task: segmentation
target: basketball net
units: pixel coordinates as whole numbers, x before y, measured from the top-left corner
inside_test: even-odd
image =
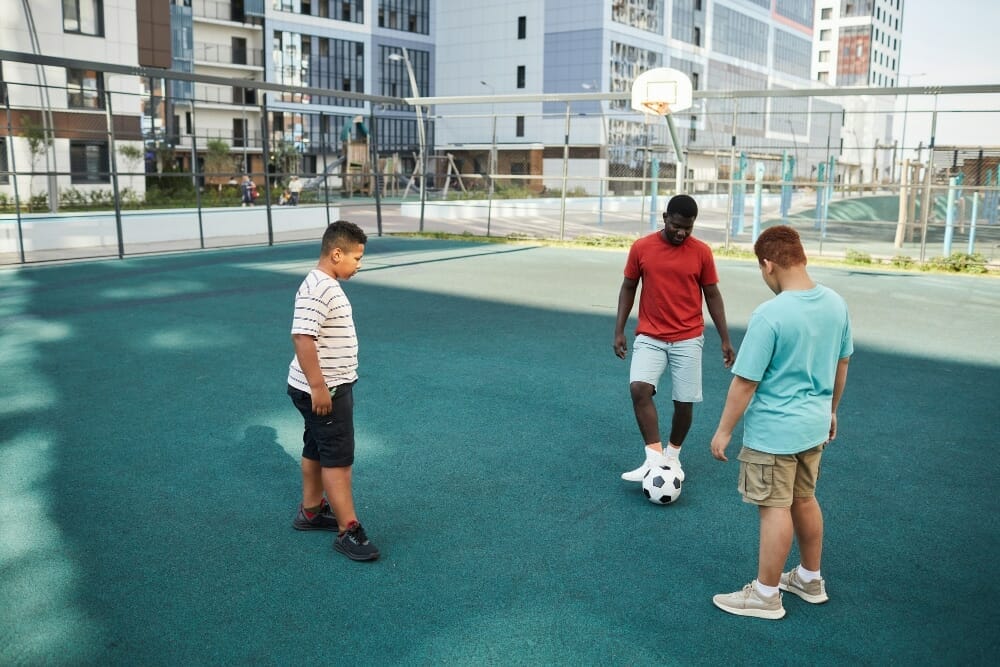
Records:
[[[642,106],[650,113],[662,116],[666,115],[670,113],[670,106],[668,102],[657,100],[648,100],[642,102]]]

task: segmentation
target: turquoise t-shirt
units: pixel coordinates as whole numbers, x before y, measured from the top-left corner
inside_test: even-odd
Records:
[[[775,454],[793,454],[815,447],[828,439],[831,420],[834,380],[839,359],[850,356],[853,352],[851,327],[846,302],[836,292],[820,284],[809,290],[785,291],[759,306],[752,314],[732,372],[748,380],[759,382],[757,389],[744,415],[744,445],[755,450]]]

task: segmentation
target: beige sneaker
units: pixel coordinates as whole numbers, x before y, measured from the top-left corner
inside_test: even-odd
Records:
[[[719,608],[729,613],[742,616],[748,616],[766,619],[780,619],[786,614],[782,604],[782,596],[780,592],[771,598],[762,597],[757,591],[754,580],[740,591],[728,594],[721,594],[713,596],[713,603]]]
[[[779,585],[780,589],[794,594],[806,601],[815,604],[819,604],[828,601],[828,596],[825,590],[825,583],[823,579],[819,578],[810,582],[803,582],[798,575],[798,567],[781,575]]]

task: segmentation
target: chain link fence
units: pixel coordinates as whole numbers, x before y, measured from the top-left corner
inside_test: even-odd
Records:
[[[249,81],[187,75],[184,81],[131,75],[110,64],[71,62],[65,86],[6,81],[0,89],[4,111],[0,173],[0,264],[315,239],[334,218],[356,219],[372,233],[421,231],[603,241],[635,237],[658,228],[667,199],[676,192],[692,193],[702,206],[696,233],[715,247],[747,249],[763,227],[780,222],[797,226],[812,254],[887,261],[903,267],[960,261],[983,264],[1000,262],[999,146],[951,144],[942,129],[950,118],[990,124],[996,93],[983,93],[975,120],[962,105],[938,107],[942,91],[910,96],[903,115],[891,97],[860,102],[847,96],[770,92],[754,98],[745,91],[707,91],[668,119],[632,112],[621,95],[486,96],[425,106],[418,118],[402,100],[352,94],[350,106],[336,106],[338,91],[289,88]]]

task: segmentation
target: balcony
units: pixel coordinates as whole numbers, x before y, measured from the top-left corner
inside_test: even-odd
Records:
[[[224,44],[217,44],[197,42],[194,45],[194,58],[196,62],[227,65],[247,66],[259,68],[263,67],[263,57],[259,50],[244,47],[240,48]]]
[[[258,11],[252,0],[244,0],[244,2],[234,2],[219,0],[193,0],[192,6],[194,19],[199,18],[222,21],[242,23],[256,23],[263,15],[262,11]]]

